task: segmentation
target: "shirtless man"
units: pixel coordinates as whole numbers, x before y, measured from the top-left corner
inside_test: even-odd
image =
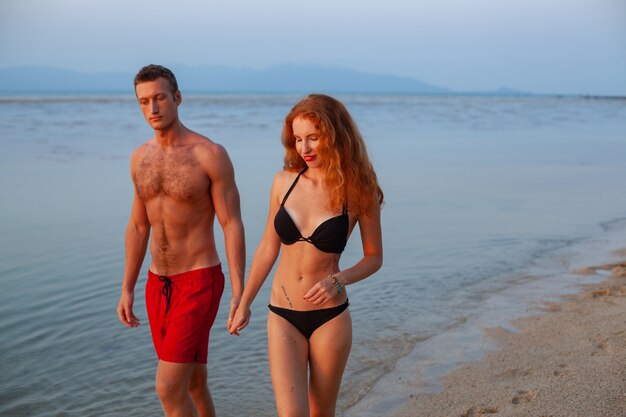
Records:
[[[232,290],[229,318],[230,323],[238,306],[243,289],[245,254],[244,231],[240,213],[240,203],[231,162],[223,147],[185,127],[179,119],[178,110],[182,97],[173,73],[164,67],[150,64],[140,70],[134,80],[136,96],[145,119],[155,132],[155,136],[132,153],[130,169],[135,191],[133,205],[125,237],[126,258],[121,297],[117,310],[120,321],[129,328],[138,327],[140,322],[133,312],[134,290],[150,239],[151,262],[146,287],[146,304],[154,345],[159,361],[156,374],[156,390],[167,417],[215,416],[214,405],[208,389],[206,368],[209,331],[215,319],[224,286],[224,281],[214,239],[213,224],[215,215],[223,229]]]

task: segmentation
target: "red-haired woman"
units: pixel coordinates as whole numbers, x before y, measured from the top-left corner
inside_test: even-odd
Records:
[[[248,324],[250,316],[249,307],[272,268],[278,256],[282,252],[273,281],[267,326],[270,370],[279,416],[334,416],[338,392],[352,342],[351,320],[346,287],[371,275],[381,267],[383,256],[380,215],[383,194],[367,154],[365,144],[352,118],[342,103],[327,95],[313,94],[298,102],[286,117],[281,139],[285,148],[284,169],[275,176],[271,190],[269,214],[264,234],[253,259],[250,274],[239,307],[229,328],[231,333],[237,334]],[[349,236],[358,222],[364,256],[353,266],[340,271],[338,263]]]

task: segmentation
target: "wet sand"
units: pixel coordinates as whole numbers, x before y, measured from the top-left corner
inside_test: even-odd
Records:
[[[610,273],[607,279],[598,284],[585,286],[579,294],[568,296],[559,302],[546,303],[542,314],[518,320],[512,324],[519,332],[497,328],[485,330],[486,336],[495,340],[497,348],[487,353],[483,359],[455,370],[442,379],[443,391],[436,393],[419,393],[418,381],[415,392],[392,417],[514,417],[626,417],[626,261],[606,265],[594,266],[575,271],[580,274]],[[616,251],[619,256],[626,257],[626,250]]]

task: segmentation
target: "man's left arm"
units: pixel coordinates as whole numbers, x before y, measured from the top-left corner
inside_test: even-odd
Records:
[[[244,228],[241,216],[239,192],[236,185],[233,165],[225,149],[219,145],[215,145],[210,176],[212,181],[211,194],[217,218],[224,232],[226,254],[229,268],[232,291],[232,296],[227,326],[229,325],[239,304],[243,292],[245,268],[245,245]]]

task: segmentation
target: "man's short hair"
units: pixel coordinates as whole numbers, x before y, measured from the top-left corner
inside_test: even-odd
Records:
[[[158,80],[156,79],[161,78],[165,78],[170,84],[173,93],[176,93],[178,90],[178,86],[177,81],[172,71],[167,68],[160,65],[151,64],[145,66],[139,70],[134,79],[134,86],[136,87],[139,83]]]

